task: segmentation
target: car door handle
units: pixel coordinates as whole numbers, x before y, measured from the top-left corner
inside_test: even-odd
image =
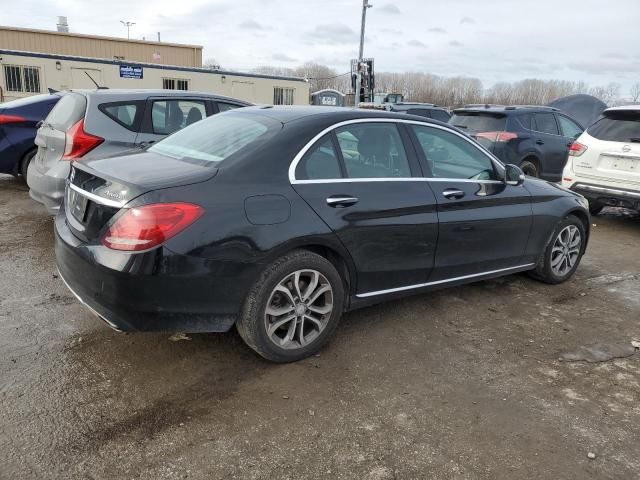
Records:
[[[545,142],[541,140],[536,140],[535,144],[536,143],[538,145],[544,145]]]
[[[465,192],[461,190],[453,188],[448,188],[443,191],[442,194],[445,198],[450,199],[460,199],[464,197],[465,196]]]
[[[360,200],[356,197],[344,195],[336,195],[327,198],[326,201],[327,205],[334,208],[344,208],[355,204]]]

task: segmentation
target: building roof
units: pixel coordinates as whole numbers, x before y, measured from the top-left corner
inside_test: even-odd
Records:
[[[164,46],[181,47],[195,49],[203,49],[203,46],[199,45],[152,41],[134,39],[130,39],[119,37],[101,36],[97,35],[66,32],[62,32],[51,30],[33,29],[0,25],[0,30],[5,30],[28,33],[48,34],[58,36],[82,38],[89,39],[114,41],[128,43]]]

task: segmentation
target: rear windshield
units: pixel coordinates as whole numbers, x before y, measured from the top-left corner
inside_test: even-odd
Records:
[[[600,140],[622,142],[640,142],[640,112],[636,111],[621,111],[617,112],[607,112],[604,117],[587,129],[588,134]]]
[[[506,126],[506,116],[501,114],[479,113],[460,113],[458,112],[453,115],[449,121],[449,123],[459,128],[473,132],[487,132],[504,131]]]
[[[177,159],[197,160],[218,163],[259,139],[269,131],[275,129],[279,124],[263,117],[252,118],[231,113],[226,113],[213,116],[180,130],[152,146],[149,151],[168,156]]]
[[[54,128],[58,130],[65,131],[67,130],[84,117],[86,106],[86,98],[82,95],[75,93],[69,93],[62,97],[46,118],[45,122],[49,124]]]

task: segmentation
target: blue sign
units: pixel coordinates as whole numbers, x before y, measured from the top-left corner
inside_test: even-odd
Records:
[[[139,66],[120,65],[120,77],[123,78],[139,79],[143,79],[143,67]]]

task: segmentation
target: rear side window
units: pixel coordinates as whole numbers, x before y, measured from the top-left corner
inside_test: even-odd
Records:
[[[242,107],[241,106],[241,105],[227,103],[221,102],[216,102],[218,106],[218,109],[220,113],[231,110]]]
[[[66,131],[84,117],[87,102],[85,96],[75,93],[68,93],[60,99],[47,117],[45,121],[57,130]]]
[[[506,126],[506,116],[501,114],[479,113],[455,113],[448,122],[451,124],[466,131],[475,133],[490,132],[504,131]]]
[[[331,134],[327,134],[312,147],[299,164],[296,170],[296,178],[302,180],[335,179],[342,177],[339,160],[333,145]]]
[[[128,103],[119,102],[117,103],[102,104],[98,107],[104,114],[119,124],[130,130],[134,130],[138,119],[138,113],[141,107],[140,102],[126,102]]]
[[[520,115],[516,117],[518,121],[522,127],[528,130],[534,130],[532,123],[532,121],[533,115],[529,113],[521,115]]]
[[[152,122],[153,132],[157,134],[166,135],[173,133],[202,119],[206,118],[206,109],[204,101],[190,100],[162,100],[153,102],[152,113]]]
[[[335,130],[336,135],[344,161],[346,171],[348,178],[378,178],[411,177],[410,167],[401,137],[396,125],[392,123],[360,123],[342,127]]]
[[[572,138],[576,139],[581,135],[583,130],[574,122],[563,116],[559,115],[557,117],[563,136]]]
[[[619,112],[609,112],[605,113],[605,117],[601,119],[587,129],[587,133],[598,140],[621,142],[640,142],[640,111],[621,111]]]
[[[535,130],[539,132],[548,134],[559,135],[558,127],[555,120],[555,116],[551,113],[536,113],[535,116],[535,122],[536,126]]]
[[[445,111],[441,110],[431,110],[431,117],[436,120],[443,122],[448,122],[451,116]]]

